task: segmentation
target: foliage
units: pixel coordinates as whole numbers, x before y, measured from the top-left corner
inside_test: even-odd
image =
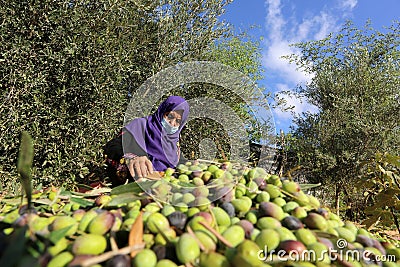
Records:
[[[227,65],[242,72],[244,75],[249,76],[252,80],[257,81],[263,79],[262,64],[260,59],[262,58],[260,44],[263,38],[256,39],[245,32],[242,32],[235,36],[230,36],[221,40],[211,45],[207,53],[210,59]]]
[[[356,29],[350,21],[336,35],[332,34],[321,40],[295,44],[301,53],[287,57],[301,69],[314,75],[311,81],[307,86],[299,88],[298,93],[303,96],[311,103],[318,107],[319,112],[315,114],[305,113],[295,119],[296,128],[292,131],[295,138],[294,150],[298,158],[298,163],[302,165],[304,169],[310,172],[312,181],[327,183],[332,180],[336,185],[337,196],[344,190],[352,190],[357,179],[360,163],[379,152],[397,153],[400,147],[400,138],[398,114],[400,114],[399,95],[400,77],[400,33],[399,22],[395,23],[384,32],[380,32],[371,28],[367,22],[363,29]],[[357,196],[347,194],[346,205],[356,201]]]
[[[204,56],[206,60],[218,62],[230,67],[241,72],[242,75],[248,77],[252,84],[241,88],[239,94],[235,94],[231,88],[224,88],[216,85],[208,84],[194,84],[188,85],[181,91],[177,90],[177,94],[181,94],[190,99],[201,97],[206,97],[220,101],[233,110],[242,120],[246,122],[247,132],[249,136],[249,141],[256,142],[260,142],[264,134],[270,132],[272,128],[271,121],[263,121],[259,120],[254,112],[255,109],[250,104],[265,110],[269,110],[268,101],[268,95],[262,93],[262,88],[258,88],[256,83],[263,78],[260,41],[245,33],[240,33],[234,37],[231,32],[229,36],[218,39],[215,43],[211,44],[209,49],[204,52]],[[229,157],[230,151],[230,136],[226,129],[223,130],[223,125],[209,119],[205,119],[201,120],[197,119],[189,123],[182,135],[182,150],[192,159],[199,157],[199,145],[201,140],[210,136],[215,145],[218,158]],[[230,111],[222,110],[222,107],[217,107],[216,111],[223,116],[221,112],[229,113]],[[251,103],[244,103],[245,96],[252,100]],[[211,105],[206,108],[212,110]],[[227,80],[232,77],[226,77]],[[227,117],[232,114],[226,114]]]
[[[257,43],[233,37],[232,32],[219,18],[230,0],[222,1],[145,0],[111,1],[43,1],[3,1],[0,10],[1,23],[0,34],[0,85],[1,99],[0,112],[2,119],[0,126],[0,168],[1,186],[7,186],[9,191],[15,191],[16,163],[19,141],[16,137],[23,131],[27,131],[34,139],[35,153],[32,171],[33,181],[37,184],[64,184],[68,187],[74,186],[75,182],[88,177],[94,172],[101,174],[103,158],[101,147],[109,140],[114,137],[123,125],[124,112],[128,103],[127,95],[131,94],[151,76],[163,69],[181,62],[196,60],[214,60],[231,59],[227,63],[255,78],[259,78],[260,64],[256,55],[260,51]],[[222,92],[212,86],[206,90],[211,98],[215,95],[226,102],[234,103],[239,97],[232,97],[229,91]],[[177,91],[180,95],[191,98],[202,94],[194,86],[192,90]],[[196,150],[198,142],[191,136],[183,147],[190,151]],[[188,133],[197,130],[197,124],[187,126]],[[242,116],[249,116],[239,104],[238,109]],[[241,55],[231,53],[230,48],[240,51]],[[221,132],[214,124],[214,132]]]
[[[251,78],[255,82],[263,79],[261,46],[262,38],[256,39],[244,32],[242,32],[235,36],[222,40],[211,47],[209,54],[212,60],[220,62],[240,71],[244,75]],[[261,121],[260,118],[256,118],[254,107],[248,106],[249,103],[243,103],[234,98],[233,97],[230,101],[232,108],[243,118],[247,119],[249,122],[248,131],[252,142],[260,142],[263,134],[271,131],[272,125],[270,121]],[[253,101],[252,103],[258,107],[269,111],[268,100],[269,95],[262,92],[264,88],[261,87],[251,91]],[[226,97],[223,101],[227,101]],[[212,96],[217,98],[217,95]],[[246,87],[244,90],[248,90]]]
[[[36,151],[32,173],[34,180],[38,183],[66,183],[70,185],[78,178],[87,175],[89,171],[101,166],[102,158],[101,147],[120,129],[126,104],[126,86],[134,89],[156,72],[169,65],[186,60],[201,59],[202,51],[226,32],[225,25],[217,20],[228,1],[182,1],[178,0],[146,1],[98,1],[89,3],[85,1],[46,1],[3,1],[0,7],[1,20],[0,37],[0,87],[2,103],[0,109],[2,120],[0,124],[0,172],[2,186],[15,184],[16,171],[15,167],[19,142],[16,137],[23,129],[32,135]]]
[[[400,156],[398,156],[386,153],[384,154],[378,153],[375,157],[365,162],[362,166],[366,175],[360,177],[360,183],[364,183],[367,188],[364,194],[365,198],[365,202],[368,206],[365,211],[369,218],[362,223],[369,227],[377,223],[378,223],[384,226],[391,226],[395,225],[400,234],[399,219],[398,219],[400,207]]]

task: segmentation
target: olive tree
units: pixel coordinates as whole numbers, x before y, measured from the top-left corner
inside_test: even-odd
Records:
[[[339,208],[339,196],[346,196],[344,204],[348,207],[356,203],[356,197],[362,190],[355,185],[361,170],[360,166],[364,161],[374,157],[376,153],[398,153],[400,146],[399,116],[400,112],[400,30],[398,22],[381,32],[371,28],[368,21],[363,29],[358,29],[349,21],[339,33],[332,34],[321,40],[299,43],[294,45],[301,53],[287,57],[301,69],[314,75],[310,83],[306,86],[299,88],[298,93],[304,97],[318,108],[317,114],[305,113],[300,115],[294,121],[295,126],[293,130],[293,148],[298,158],[298,162],[309,175],[311,181],[335,186],[335,190],[328,188],[329,192],[335,192],[336,202],[334,207]]]
[[[33,136],[35,144],[35,156],[33,170],[34,179],[38,182],[59,184],[73,182],[78,176],[84,177],[93,166],[101,167],[102,155],[101,148],[107,140],[113,137],[122,124],[124,112],[127,104],[127,83],[136,88],[146,79],[164,67],[181,61],[201,58],[202,51],[227,31],[223,23],[218,20],[229,1],[182,1],[174,0],[152,1],[43,1],[1,1],[0,10],[0,62],[1,115],[0,132],[0,173],[3,186],[12,185],[16,172],[16,157],[19,144],[19,133],[25,129]]]
[[[181,62],[197,60],[219,60],[210,52],[217,49],[214,45],[230,38],[232,32],[220,18],[225,8],[231,1],[207,0],[186,1],[182,0],[133,0],[89,1],[77,0],[55,1],[6,1],[2,0],[0,6],[0,99],[0,169],[1,185],[11,191],[16,191],[16,163],[20,132],[26,130],[33,137],[35,152],[32,175],[35,183],[73,185],[78,178],[86,178],[102,168],[103,157],[101,147],[109,140],[114,137],[123,124],[125,111],[128,104],[127,94],[133,92],[151,76],[163,69]],[[191,92],[181,92],[189,97]]]

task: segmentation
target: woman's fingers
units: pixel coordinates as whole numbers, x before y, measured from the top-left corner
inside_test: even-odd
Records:
[[[147,169],[150,174],[152,174],[154,170],[153,169],[152,162],[148,159],[146,159],[146,163],[145,161],[147,168]]]
[[[153,169],[151,163],[146,156],[141,156],[143,157],[138,157],[135,166],[136,172],[138,177],[146,177]]]
[[[140,178],[148,176],[148,175],[153,173],[153,167],[151,161],[145,156],[141,156],[143,157],[137,157],[129,161],[128,168],[132,177],[135,177],[135,175]]]
[[[134,162],[135,161],[131,160],[128,162],[128,168],[130,173],[132,177],[135,177]]]
[[[143,176],[137,175],[140,177],[146,177],[148,175],[147,164],[146,166],[146,161],[141,160],[140,162],[140,166],[141,174]]]
[[[140,166],[142,165],[139,159],[138,159],[136,160],[135,161],[134,166],[136,173],[136,174],[139,178],[143,177],[143,173],[142,172],[143,168]]]

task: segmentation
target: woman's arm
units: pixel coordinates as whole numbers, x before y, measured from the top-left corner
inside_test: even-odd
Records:
[[[130,132],[128,131],[124,128],[122,131],[121,136],[122,134],[122,139],[123,151],[124,155],[130,154],[134,154],[138,156],[147,156],[147,154],[144,149],[143,149],[139,146],[137,142]]]
[[[123,142],[124,158],[126,159],[127,165],[129,170],[132,177],[145,177],[153,173],[153,167],[151,161],[148,159],[147,154],[138,144],[132,134],[125,129],[124,128],[122,134]]]

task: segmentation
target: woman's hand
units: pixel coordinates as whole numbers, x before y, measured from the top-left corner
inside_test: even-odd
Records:
[[[128,168],[132,177],[136,176],[140,178],[148,176],[148,175],[153,173],[153,167],[151,161],[145,156],[139,156],[129,160],[128,164]]]

